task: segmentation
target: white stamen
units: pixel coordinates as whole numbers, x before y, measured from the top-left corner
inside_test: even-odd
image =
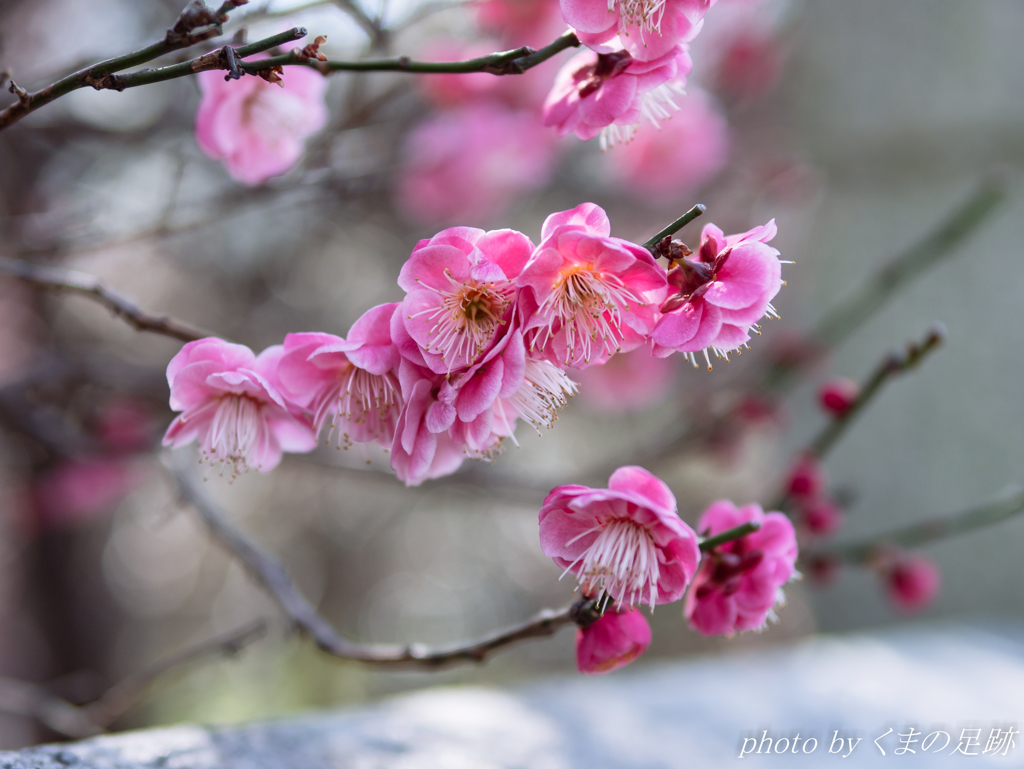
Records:
[[[593,595],[603,591],[621,603],[647,602],[653,609],[658,597],[659,561],[656,547],[648,531],[629,519],[616,519],[605,523],[597,536],[580,558],[579,579],[584,594]]]
[[[528,421],[540,435],[541,426],[550,429],[558,418],[558,412],[578,390],[578,385],[574,382],[560,369],[547,361],[531,359],[527,359],[523,384],[508,400],[518,417]]]
[[[262,405],[250,397],[232,394],[223,396],[217,405],[203,448],[204,453],[211,464],[220,463],[223,472],[224,466],[231,464],[234,478],[248,470],[256,448],[267,427],[261,413]]]

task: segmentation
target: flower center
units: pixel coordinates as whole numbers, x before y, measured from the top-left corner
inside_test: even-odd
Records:
[[[622,23],[620,29],[624,30],[628,25],[636,25],[640,30],[642,38],[644,31],[660,32],[661,22],[666,9],[668,0],[608,0],[608,11],[613,13],[617,4]]]
[[[203,453],[211,463],[230,464],[235,477],[249,470],[253,454],[266,428],[262,415],[262,404],[246,395],[224,395],[218,404],[203,447]]]
[[[583,555],[579,573],[581,589],[585,595],[598,595],[602,590],[619,603],[647,602],[652,608],[657,603],[660,568],[657,549],[649,532],[629,519],[615,519],[598,526],[599,534]]]
[[[504,316],[514,296],[514,288],[511,282],[481,283],[474,281],[467,283],[457,282],[446,268],[445,275],[450,285],[445,289],[430,288],[441,296],[441,305],[418,312],[411,317],[425,316],[434,323],[428,334],[433,338],[424,349],[440,354],[449,365],[449,371],[457,364],[471,365],[476,357],[487,348],[498,326],[505,324]]]
[[[540,313],[548,315],[548,326],[541,329],[530,345],[532,351],[539,337],[543,337],[543,347],[560,328],[565,332],[567,352],[566,366],[581,360],[587,364],[603,355],[618,352],[623,333],[621,327],[621,312],[630,302],[645,304],[624,285],[620,278],[594,270],[591,264],[571,266],[560,273],[558,280],[540,308]]]

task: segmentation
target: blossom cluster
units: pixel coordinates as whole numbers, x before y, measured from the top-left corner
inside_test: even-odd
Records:
[[[605,673],[638,658],[651,642],[650,627],[633,604],[659,605],[677,601],[685,596],[684,614],[692,628],[705,635],[731,635],[738,631],[763,628],[768,620],[775,620],[774,608],[784,602],[782,586],[796,575],[797,542],[793,525],[779,512],[764,513],[757,504],[738,508],[726,499],[715,503],[702,515],[697,528],[707,536],[714,536],[747,523],[755,523],[759,528],[702,554],[697,533],[678,516],[675,497],[665,483],[642,467],[626,466],[612,474],[607,490],[569,484],[552,490],[539,513],[541,549],[567,574],[574,573],[584,596],[594,599],[601,614],[595,622],[580,629],[577,639],[577,663],[582,673]]]
[[[724,355],[746,344],[781,285],[778,252],[766,244],[776,232],[773,222],[741,235],[726,236],[714,225],[706,226],[696,255],[676,241],[672,267],[666,271],[649,249],[611,235],[610,220],[601,207],[587,203],[547,217],[537,246],[521,231],[453,227],[417,244],[397,278],[405,299],[373,308],[356,321],[346,338],[326,333],[295,333],[256,356],[246,347],[211,337],[187,344],[167,367],[171,409],[182,412],[165,433],[164,445],[181,446],[198,439],[205,459],[238,472],[275,468],[284,452],[310,452],[325,429],[328,444],[377,443],[391,451],[391,465],[400,479],[411,485],[455,471],[466,457],[490,459],[513,434],[518,419],[538,430],[551,427],[577,387],[566,371],[604,364],[614,355],[646,346],[661,358],[678,351],[695,361],[695,353]]]

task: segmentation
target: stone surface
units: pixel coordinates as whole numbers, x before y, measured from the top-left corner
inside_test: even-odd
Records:
[[[0,769],[362,769],[563,768],[720,767],[737,759],[747,737],[789,738],[818,739],[813,753],[744,757],[755,765],[866,766],[899,759],[899,765],[960,766],[967,756],[951,754],[964,728],[981,728],[980,754],[993,727],[1024,726],[1024,627],[1014,626],[982,629],[948,625],[849,637],[821,637],[777,651],[646,666],[601,678],[560,678],[507,690],[476,688],[427,689],[362,709],[235,727],[184,726],[135,732],[71,744],[0,753]],[[918,730],[918,739],[938,729],[951,733],[953,742],[940,755],[920,753],[893,754],[910,725]],[[1006,757],[978,756],[983,765],[1024,766],[1024,748],[1019,735]],[[828,755],[837,729],[842,738],[862,738],[847,759],[848,749]],[[886,756],[872,742],[891,728],[892,732],[878,741]]]

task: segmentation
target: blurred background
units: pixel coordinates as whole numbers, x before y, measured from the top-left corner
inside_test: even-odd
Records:
[[[164,312],[259,350],[298,330],[340,334],[370,306],[402,297],[395,277],[416,242],[451,224],[517,228],[536,240],[546,214],[592,200],[609,210],[615,235],[642,241],[699,201],[709,212],[680,236],[695,246],[703,220],[735,233],[776,218],[788,284],[774,302],[783,319],[766,322],[750,353],[708,371],[633,353],[580,375],[581,391],[543,437],[520,430],[519,443],[490,464],[468,463],[456,476],[407,490],[392,476],[384,453],[329,447],[287,460],[271,474],[205,484],[233,517],[287,565],[306,594],[341,631],[363,641],[449,643],[571,601],[571,588],[538,549],[536,513],[547,490],[641,458],[670,483],[690,523],[715,498],[768,503],[776,497],[794,453],[825,424],[815,393],[830,375],[863,379],[879,359],[941,319],[949,330],[946,346],[917,372],[893,383],[829,459],[830,487],[845,506],[841,542],[983,503],[1022,481],[1024,401],[1019,395],[1024,329],[1017,320],[1024,283],[1024,201],[1016,195],[961,248],[858,329],[781,402],[751,403],[739,424],[686,450],[652,455],[652,446],[677,434],[766,359],[800,350],[800,334],[893,256],[932,229],[994,169],[1012,176],[1024,160],[1024,7],[1018,1],[718,0],[691,50],[695,65],[679,115],[611,151],[540,127],[539,109],[566,54],[518,78],[343,74],[330,77],[328,127],[309,138],[299,166],[259,187],[243,186],[198,148],[193,129],[200,91],[190,78],[123,92],[79,90],[0,133],[0,256],[94,273],[150,311]],[[481,666],[436,674],[387,672],[330,660],[303,639],[285,636],[272,602],[208,537],[192,511],[180,506],[156,453],[169,421],[165,366],[181,345],[168,338],[134,331],[86,298],[47,294],[0,276],[0,676],[45,685],[72,702],[87,702],[119,679],[177,650],[258,617],[275,618],[276,631],[236,660],[210,662],[166,676],[117,726],[231,721],[362,701],[403,689],[453,681],[515,681],[574,670],[571,633],[523,645]],[[252,2],[232,15],[226,37],[244,28],[250,41],[298,24],[329,38],[322,50],[332,59],[401,54],[445,60],[551,41],[563,30],[556,0],[520,0],[526,23],[499,14],[507,2],[362,1],[365,18],[382,18],[386,33],[360,27],[344,3]],[[181,9],[179,0],[0,0],[0,67],[31,90],[85,64],[158,40]],[[654,645],[642,661],[784,643],[813,634],[905,622],[872,572],[850,568],[826,586],[808,578],[792,587],[779,625],[760,635],[707,640],[688,630],[676,606],[654,613]],[[929,546],[942,572],[943,591],[921,618],[1021,619],[1024,601],[1018,554],[1024,546],[1024,520]],[[58,737],[31,718],[0,713],[0,747],[13,748]]]

